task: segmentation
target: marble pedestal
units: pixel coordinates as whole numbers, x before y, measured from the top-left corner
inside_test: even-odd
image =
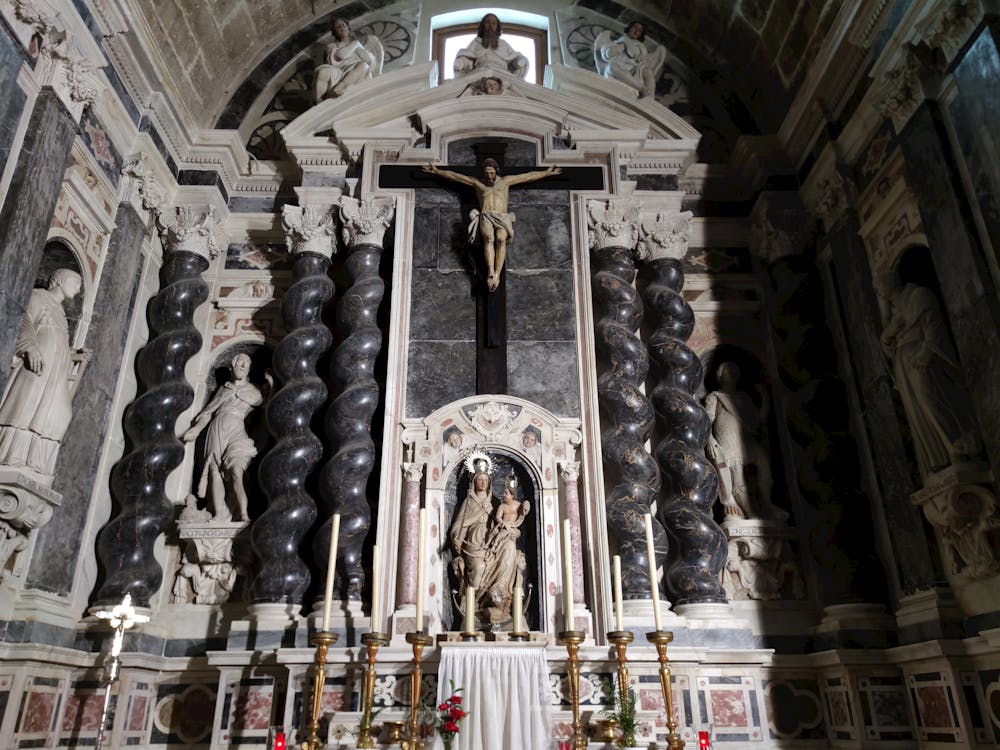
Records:
[[[38,529],[48,523],[55,509],[61,505],[62,496],[23,471],[3,466],[0,470],[0,581],[2,589],[20,588]]]

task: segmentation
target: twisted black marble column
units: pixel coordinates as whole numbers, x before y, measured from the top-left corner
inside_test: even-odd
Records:
[[[707,412],[693,395],[701,382],[703,373],[700,360],[686,344],[694,328],[694,312],[680,294],[684,279],[680,261],[672,258],[653,260],[642,268],[642,276],[646,283],[643,296],[651,328],[647,341],[652,360],[655,385],[651,394],[662,436],[654,452],[662,473],[665,491],[659,513],[675,545],[674,560],[666,572],[667,589],[677,604],[726,602],[720,576],[727,557],[727,541],[724,533],[714,521],[712,507],[719,490],[719,476],[704,451],[711,427]]]
[[[592,253],[592,283],[595,308],[595,342],[603,371],[598,380],[598,395],[602,427],[602,449],[605,475],[612,488],[606,498],[609,528],[622,562],[623,595],[627,598],[649,598],[651,590],[643,518],[660,490],[660,474],[656,463],[644,446],[654,427],[654,410],[641,389],[649,368],[648,353],[635,332],[642,321],[643,306],[632,285],[636,272],[631,248],[605,247]],[[658,566],[665,559],[667,542],[662,525],[654,518],[654,541]]]
[[[184,448],[174,431],[179,415],[191,406],[194,394],[184,375],[185,364],[201,349],[202,338],[192,323],[195,309],[208,299],[208,286],[200,275],[209,267],[206,256],[183,249],[171,251],[168,246],[160,274],[161,288],[147,306],[152,338],[137,356],[136,365],[140,393],[124,413],[124,427],[129,451],[112,469],[111,490],[117,511],[98,536],[97,554],[107,574],[94,603],[105,607],[118,602],[129,592],[135,605],[145,607],[162,583],[162,569],[153,554],[154,542],[165,530],[173,514],[173,505],[164,493],[167,476],[183,461]]]
[[[321,310],[334,294],[334,286],[327,274],[331,259],[325,255],[307,250],[296,254],[293,269],[295,281],[282,298],[281,310],[287,333],[276,348],[272,364],[280,386],[267,404],[266,423],[275,443],[261,461],[259,476],[261,487],[267,498],[267,508],[255,522],[251,532],[252,547],[260,565],[252,585],[253,603],[300,603],[310,580],[309,568],[299,556],[299,547],[317,517],[316,504],[305,488],[307,478],[322,456],[323,446],[310,429],[310,421],[327,398],[327,388],[316,372],[318,360],[331,346],[332,334],[321,322]]]
[[[339,512],[341,519],[338,553],[336,591],[350,599],[360,599],[366,577],[361,562],[363,546],[370,527],[371,515],[366,492],[367,483],[375,463],[376,452],[370,429],[372,417],[379,403],[380,389],[374,377],[375,364],[382,347],[382,335],[377,323],[377,315],[384,291],[384,284],[378,273],[382,247],[365,243],[352,245],[346,266],[351,285],[338,302],[337,323],[346,336],[335,350],[333,376],[338,394],[327,412],[325,431],[334,453],[323,469],[320,478],[320,493],[328,509],[328,517],[316,537],[315,558],[321,569],[326,567],[332,515]]]

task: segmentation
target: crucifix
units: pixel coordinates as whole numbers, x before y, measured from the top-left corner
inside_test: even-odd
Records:
[[[96,612],[96,618],[108,621],[115,633],[111,651],[106,663],[104,704],[95,747],[100,750],[104,741],[104,733],[109,713],[112,686],[117,679],[120,662],[119,656],[122,648],[125,632],[135,625],[150,621],[149,616],[138,614],[136,610],[132,605],[130,594],[126,593],[121,603],[115,606],[110,611],[104,610]]]
[[[498,161],[488,157],[482,164],[482,179],[439,168],[431,164],[424,166],[424,171],[438,177],[474,188],[480,209],[471,210],[468,237],[470,245],[482,245],[487,274],[485,296],[481,295],[477,303],[477,328],[479,332],[477,351],[477,393],[506,393],[506,357],[501,348],[505,342],[506,317],[505,290],[502,285],[507,246],[514,236],[514,214],[509,211],[509,190],[512,186],[534,182],[562,172],[559,167],[551,166],[546,169],[505,176],[500,176]]]

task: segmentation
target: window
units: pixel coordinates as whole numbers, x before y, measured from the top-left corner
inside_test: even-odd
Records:
[[[494,13],[500,20],[503,27],[502,39],[527,58],[529,62],[526,80],[539,84],[543,83],[544,68],[548,61],[547,18],[535,14],[486,8],[436,15],[432,20],[432,57],[439,62],[440,81],[454,78],[453,65],[458,52],[465,47],[476,37],[480,20],[488,13]]]

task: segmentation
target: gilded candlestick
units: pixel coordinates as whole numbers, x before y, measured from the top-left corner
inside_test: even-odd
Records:
[[[580,718],[579,701],[579,684],[580,674],[578,654],[579,646],[587,635],[582,631],[569,630],[559,632],[558,636],[560,641],[566,646],[568,655],[568,683],[569,695],[572,708],[573,746],[574,750],[587,750],[587,739],[582,729]]]
[[[405,640],[412,645],[413,657],[411,671],[411,704],[408,736],[401,744],[402,750],[424,750],[424,743],[420,736],[420,730],[418,718],[420,703],[422,672],[422,656],[424,648],[433,644],[433,638],[422,632],[406,633]]]
[[[654,644],[658,653],[660,683],[666,711],[668,732],[667,743],[668,750],[683,750],[685,743],[676,732],[677,722],[674,716],[672,693],[670,682],[671,678],[667,655],[667,646],[673,639],[673,632],[658,630],[646,634],[647,640]]]
[[[367,657],[363,686],[362,703],[362,716],[357,739],[357,748],[365,750],[373,750],[376,745],[371,735],[372,715],[372,709],[376,671],[377,653],[380,647],[387,644],[389,640],[388,633],[370,632],[362,635],[360,640],[366,645]]]
[[[607,637],[614,645],[616,656],[619,698],[622,706],[628,706],[629,688],[629,675],[627,665],[627,647],[634,639],[634,635],[628,631],[612,631],[607,633]]]
[[[325,744],[318,735],[321,713],[323,692],[325,684],[328,648],[338,640],[338,633],[326,631],[319,631],[314,633],[310,641],[315,647],[313,675],[312,703],[307,738],[300,745],[301,750],[321,750]]]

